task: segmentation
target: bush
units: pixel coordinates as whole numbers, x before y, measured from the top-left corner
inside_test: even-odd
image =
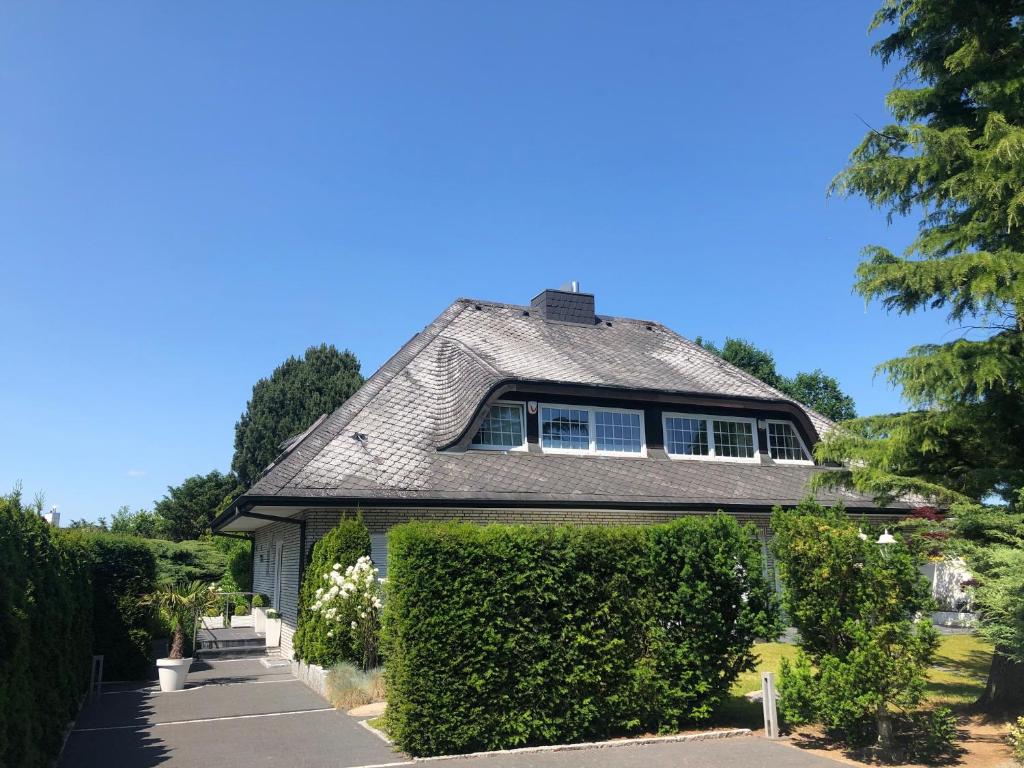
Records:
[[[0,689],[0,765],[33,768],[49,765],[58,752],[66,723],[74,716],[79,701],[88,686],[92,640],[92,590],[86,554],[80,543],[50,527],[39,515],[40,505],[24,507],[17,492],[0,499]]]
[[[389,701],[387,728],[401,749],[418,756],[575,741],[637,731],[670,731],[708,718],[740,671],[753,669],[752,645],[756,636],[776,634],[772,594],[762,578],[760,551],[752,528],[743,529],[731,516],[686,517],[655,527],[489,526],[409,523],[392,529],[389,542],[389,572],[384,609],[384,644]]]
[[[243,601],[244,602],[239,602],[234,605],[234,610],[233,612],[235,616],[245,616],[249,614],[249,608],[247,604]]]
[[[378,668],[364,672],[349,662],[342,662],[332,667],[327,673],[326,682],[327,699],[337,708],[346,710],[385,699],[385,691],[382,671]]]
[[[811,502],[791,511],[776,510],[772,515],[773,544],[784,585],[784,605],[800,636],[800,649],[794,664],[783,664],[780,675],[781,713],[789,725],[820,721],[835,737],[854,747],[877,741],[882,750],[892,753],[898,740],[897,725],[922,731],[920,721],[916,725],[898,717],[898,713],[914,711],[923,699],[926,671],[937,646],[937,634],[929,621],[916,621],[914,616],[931,608],[929,591],[912,556],[902,544],[877,545],[872,534],[862,540],[857,527],[840,508],[826,510]],[[924,731],[931,740],[955,733],[952,728],[944,728],[946,720],[938,712]]]
[[[1012,749],[1013,755],[1017,762],[1024,765],[1024,716],[1018,718],[1015,724],[1011,726],[1008,740]]]
[[[359,557],[370,555],[370,538],[368,530],[360,519],[347,519],[342,521],[315,544],[304,574],[300,590],[297,628],[293,640],[293,646],[295,657],[306,662],[328,667],[345,660],[361,661],[362,648],[356,648],[349,633],[334,633],[336,622],[329,621],[321,614],[310,609],[316,599],[316,590],[324,585],[323,574],[331,570],[336,562],[343,568],[356,563]],[[354,615],[344,623],[354,620]]]
[[[152,592],[156,584],[156,557],[146,541],[132,536],[84,531],[69,531],[64,534],[76,539],[85,550],[94,588],[93,593],[94,633],[93,653],[104,655],[104,677],[108,680],[138,680],[147,678],[150,668],[150,646],[154,628],[154,613],[140,601],[141,597]]]
[[[253,608],[261,607],[265,607],[268,603],[268,599],[261,594],[253,594],[252,603]]]
[[[146,538],[145,542],[152,550],[157,560],[157,582],[181,584],[194,581],[213,582],[220,582],[227,572],[228,564],[228,554],[214,542],[203,540],[194,540],[175,542]]]

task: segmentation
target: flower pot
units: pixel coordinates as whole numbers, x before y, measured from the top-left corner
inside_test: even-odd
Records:
[[[156,661],[158,671],[161,690],[166,692],[184,690],[187,675],[193,659],[189,658],[179,659],[161,658]]]
[[[276,647],[280,646],[281,628],[281,618],[272,619],[267,617],[266,622],[266,647]]]
[[[253,607],[252,612],[254,624],[254,631],[259,634],[264,634],[266,631],[266,608],[256,606],[258,607]]]

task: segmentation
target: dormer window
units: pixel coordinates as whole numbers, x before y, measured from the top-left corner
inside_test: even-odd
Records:
[[[520,450],[526,448],[525,416],[523,403],[510,403],[498,402],[490,406],[477,433],[470,444],[472,448],[488,450]]]
[[[700,458],[742,461],[757,461],[757,436],[754,419],[736,418],[691,414],[665,413],[663,418],[666,452],[673,458]]]
[[[792,462],[811,463],[810,455],[799,435],[791,423],[784,421],[776,421],[770,420],[766,423],[769,453],[773,460],[784,462]]]
[[[542,405],[539,410],[540,416],[540,443],[545,452],[634,456],[645,456],[645,441],[642,412],[622,409],[597,408],[563,405]]]

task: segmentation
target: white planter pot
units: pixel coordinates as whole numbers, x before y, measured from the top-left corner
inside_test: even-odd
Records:
[[[161,690],[166,692],[184,690],[187,675],[193,659],[189,658],[179,659],[161,658],[156,661],[158,671]]]
[[[262,607],[254,607],[252,610],[254,625],[254,631],[257,633],[262,634],[266,632],[266,608]]]
[[[266,618],[266,647],[280,647],[281,628],[282,619]]]
[[[203,629],[207,630],[224,628],[224,623],[223,616],[217,616],[213,617],[205,616],[201,618]]]
[[[231,628],[244,627],[254,627],[254,617],[251,615],[246,615],[242,616],[231,616]]]

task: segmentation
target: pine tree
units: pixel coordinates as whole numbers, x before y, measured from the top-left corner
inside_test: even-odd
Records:
[[[862,196],[890,217],[919,216],[918,234],[899,255],[879,246],[868,246],[857,273],[856,289],[867,301],[879,301],[888,311],[901,314],[940,309],[960,332],[959,337],[913,347],[905,355],[878,366],[913,408],[909,413],[863,419],[827,438],[819,449],[819,459],[847,462],[847,468],[830,474],[824,482],[840,483],[880,496],[915,491],[948,501],[979,500],[996,493],[1012,504],[1024,482],[1024,233],[1024,4],[1021,0],[884,0],[870,28],[888,32],[873,48],[884,64],[902,63],[887,100],[894,122],[869,131],[833,184],[835,194]],[[1024,648],[1000,643],[993,668],[1005,672],[1024,663]],[[1024,705],[1024,691],[1001,690],[982,702],[993,710]]]

